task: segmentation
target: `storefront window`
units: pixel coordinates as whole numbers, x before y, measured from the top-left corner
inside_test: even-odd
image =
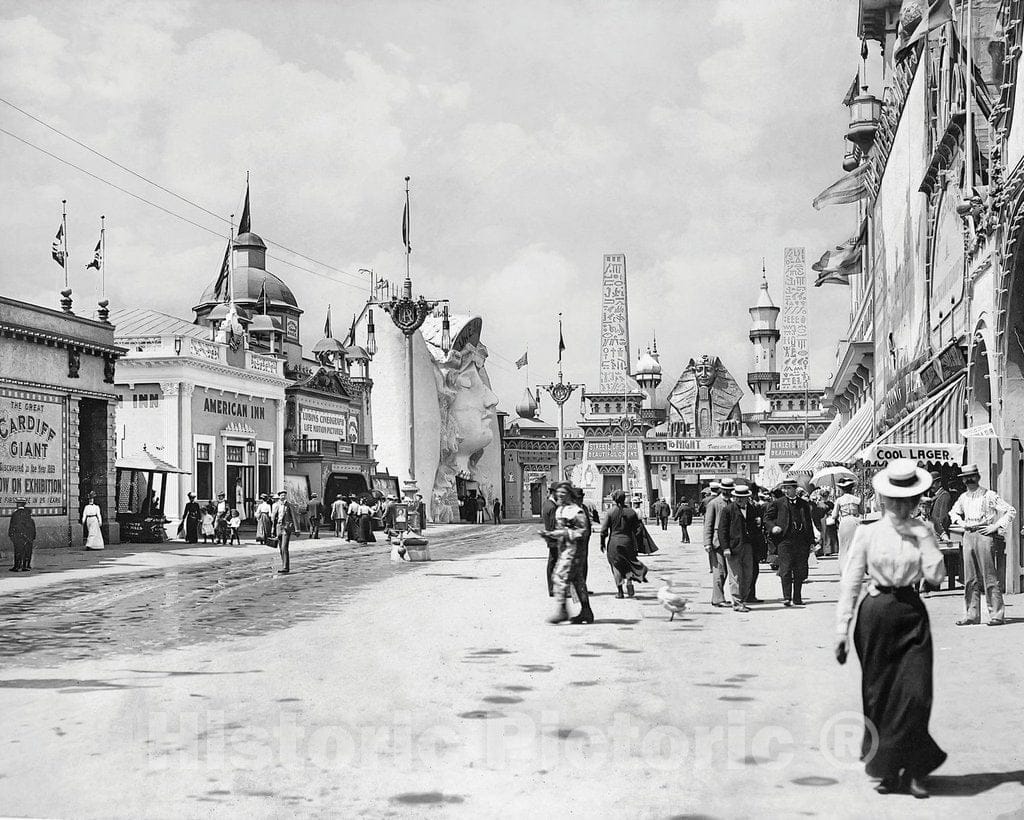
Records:
[[[211,499],[213,494],[213,466],[210,455],[212,450],[209,443],[197,443],[196,448],[196,491],[198,499]]]
[[[243,446],[227,445],[226,448],[226,460],[230,463],[242,463],[243,459]]]
[[[269,464],[269,449],[265,448],[260,448],[258,452],[258,463],[261,465],[265,465]]]

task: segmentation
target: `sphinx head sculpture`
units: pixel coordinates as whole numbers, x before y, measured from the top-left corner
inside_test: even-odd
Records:
[[[693,363],[694,369],[694,373],[698,386],[710,388],[715,382],[717,375],[717,371],[721,364],[717,358],[713,359],[709,356],[705,354],[700,359]]]

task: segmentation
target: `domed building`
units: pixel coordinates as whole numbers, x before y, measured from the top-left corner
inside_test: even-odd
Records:
[[[320,308],[328,315],[324,336],[306,357],[300,338],[302,310],[289,285],[266,267],[267,245],[258,234],[246,230],[232,240],[230,252],[193,307],[194,322],[145,308],[121,310],[113,315],[117,339],[129,350],[119,370],[117,428],[122,430],[126,451],[148,449],[181,470],[166,486],[165,508],[173,534],[189,491],[205,504],[224,492],[227,503],[252,522],[260,496],[286,488],[303,521],[313,492],[328,510],[336,495],[365,493],[375,486],[376,463],[371,445],[369,355],[349,340],[333,338],[328,304]],[[248,222],[248,196],[243,224]]]

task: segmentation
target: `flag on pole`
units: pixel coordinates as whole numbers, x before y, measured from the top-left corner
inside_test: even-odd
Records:
[[[921,0],[920,9],[920,16],[915,26],[912,21],[908,21],[909,25],[905,25],[902,20],[898,28],[898,38],[894,47],[894,54],[898,56],[926,37],[929,32],[943,25],[952,21],[952,10],[949,0],[934,0],[928,4],[925,0]],[[903,9],[901,9],[901,18],[904,18]],[[904,7],[908,6],[905,1]]]
[[[849,107],[858,95],[860,90],[860,83],[859,70],[855,75],[851,84],[851,85],[843,99],[843,105]]]
[[[103,252],[102,245],[103,241],[101,237],[98,241],[94,251],[94,257],[92,261],[86,265],[86,270],[91,268],[99,271],[101,268],[103,260]]]
[[[524,354],[515,362],[517,369],[520,369],[528,364],[528,352],[524,352]]]
[[[864,163],[853,171],[845,174],[838,180],[827,187],[813,200],[812,204],[815,209],[819,210],[826,205],[845,204],[856,202],[867,197],[869,193],[866,182],[871,163]]]
[[[866,219],[857,234],[851,237],[843,243],[825,252],[820,259],[811,266],[816,273],[842,273],[846,275],[861,273],[860,267],[862,256],[861,252],[866,236]]]
[[[331,308],[329,304],[328,306],[326,318],[324,329],[324,338],[332,338],[331,325]]]
[[[256,309],[260,309],[262,307],[263,312],[266,313],[267,303],[266,282],[266,278],[264,278],[256,302]]]
[[[215,286],[214,298],[218,301],[225,301],[227,294],[227,286],[229,275],[231,246],[233,246],[229,238],[226,248],[219,275],[216,281]]]
[[[64,267],[67,255],[64,242],[64,228],[63,221],[57,232],[54,240],[52,244],[52,250],[51,254],[53,259],[62,267]]]
[[[818,287],[824,284],[850,285],[849,277],[850,271],[838,270],[840,271],[823,271],[819,272],[816,280],[813,286]]]
[[[559,336],[558,361],[561,362],[563,353],[566,348],[562,331],[561,322],[560,319]]]
[[[251,231],[250,206],[250,198],[248,180],[246,190],[242,212],[238,227],[237,234],[247,233]]]
[[[409,205],[408,198],[403,211],[402,231],[403,243],[405,247],[407,254],[411,253],[410,236],[410,220]]]

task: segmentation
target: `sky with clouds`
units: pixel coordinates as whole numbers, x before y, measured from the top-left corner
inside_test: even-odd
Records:
[[[856,0],[722,0],[378,2],[7,2],[0,6],[0,96],[216,215],[238,214],[247,170],[252,180],[252,225],[280,259],[267,264],[292,287],[305,312],[303,341],[315,343],[329,302],[337,325],[360,306],[369,288],[361,267],[398,281],[405,275],[401,234],[404,176],[412,176],[413,280],[418,294],[451,298],[454,311],[482,315],[491,379],[505,409],[511,411],[527,381],[512,363],[529,346],[531,382],[546,382],[556,375],[557,312],[565,313],[565,377],[597,386],[602,254],[627,255],[631,346],[646,346],[655,331],[667,381],[673,381],[692,356],[717,353],[742,384],[752,364],[747,308],[756,299],[763,256],[776,300],[780,304],[783,247],[806,246],[809,262],[856,229],[853,205],[813,211],[810,199],[841,174],[846,110],[840,105],[857,65]],[[48,253],[67,198],[72,282],[79,311],[95,302],[95,277],[86,272],[102,213],[107,217],[107,294],[113,306],[143,305],[186,317],[220,267],[227,224],[160,191],[0,103],[1,128],[201,226],[188,224],[0,133],[1,294],[56,307],[63,276]],[[849,312],[849,289],[829,285],[809,293],[812,382],[825,383]],[[340,274],[274,246],[274,242],[337,268]]]

